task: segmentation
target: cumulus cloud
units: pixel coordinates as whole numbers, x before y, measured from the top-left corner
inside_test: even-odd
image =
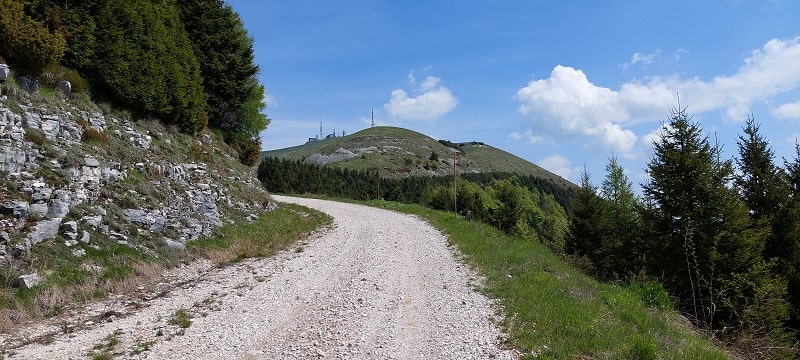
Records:
[[[416,96],[410,96],[404,89],[396,89],[392,91],[390,101],[384,105],[384,108],[389,115],[393,117],[408,120],[427,120],[436,119],[450,112],[458,106],[458,101],[449,89],[441,84],[441,79],[437,77],[428,76],[418,85]],[[417,81],[412,71],[408,77],[409,83],[415,86]]]
[[[800,119],[800,101],[798,102],[784,104],[780,106],[773,110],[773,115],[778,118],[785,119]]]
[[[520,102],[519,112],[528,116],[541,131],[553,136],[567,137],[584,136],[592,139],[589,144],[604,151],[610,150],[627,156],[632,151],[638,137],[625,126],[663,119],[670,109],[676,106],[675,94],[679,93],[682,99],[686,99],[692,113],[720,110],[731,120],[744,120],[752,104],[800,87],[800,48],[800,37],[787,41],[775,39],[768,41],[762,48],[752,51],[735,74],[724,76],[719,76],[706,80],[700,78],[658,77],[625,83],[616,90],[593,84],[580,69],[559,65],[554,68],[549,78],[534,80],[517,92],[516,97]],[[776,110],[779,115],[796,116],[794,105],[788,104]],[[648,57],[640,54],[631,60],[638,62],[647,61]]]
[[[570,179],[573,175],[577,173],[577,169],[573,168],[571,163],[568,159],[563,156],[559,155],[553,155],[540,160],[536,163],[543,168],[556,174],[566,179]]]
[[[552,72],[550,78],[533,81],[517,92],[517,99],[523,103],[519,108],[520,112],[529,116],[546,131],[566,137],[575,136],[590,136],[596,139],[595,143],[617,152],[626,152],[632,149],[636,141],[636,136],[632,131],[621,128],[620,121],[627,121],[630,117],[620,102],[620,94],[607,88],[599,87],[589,82],[585,74],[580,70],[559,65]]]

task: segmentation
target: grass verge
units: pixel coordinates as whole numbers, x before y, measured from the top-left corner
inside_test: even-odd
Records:
[[[663,302],[648,301],[658,290],[644,291],[642,286],[627,287],[597,282],[567,264],[543,245],[511,237],[485,224],[465,221],[460,217],[414,205],[374,201],[370,205],[420,216],[444,233],[486,280],[482,291],[490,297],[499,299],[506,315],[502,325],[508,336],[510,345],[523,352],[524,358],[551,359],[727,359],[727,355],[701,334],[696,332],[673,310],[664,308]]]
[[[296,241],[307,236],[311,232],[320,227],[331,223],[332,219],[327,215],[318,211],[292,204],[281,204],[279,208],[253,222],[231,226],[225,226],[221,229],[222,237],[205,238],[189,242],[189,247],[220,266],[252,257],[262,257],[271,256],[278,252],[287,248]]]

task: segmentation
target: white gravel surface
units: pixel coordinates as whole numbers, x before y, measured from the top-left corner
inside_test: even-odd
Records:
[[[321,210],[335,218],[333,227],[309,238],[295,248],[268,259],[248,260],[223,269],[212,269],[205,265],[181,270],[193,279],[163,296],[147,302],[142,308],[111,322],[92,325],[68,334],[49,338],[47,346],[38,343],[15,349],[9,359],[84,359],[98,353],[95,347],[111,337],[120,340],[112,349],[117,358],[146,359],[460,359],[516,358],[516,351],[503,348],[503,336],[493,322],[497,310],[492,301],[473,289],[481,284],[478,276],[458,259],[456,251],[447,245],[447,239],[433,228],[415,217],[363,206],[318,200],[274,196],[278,201],[295,203]],[[192,316],[191,325],[185,328],[168,323],[178,309],[185,309]]]

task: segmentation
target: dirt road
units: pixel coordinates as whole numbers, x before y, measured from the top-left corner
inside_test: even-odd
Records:
[[[268,259],[249,260],[223,269],[202,270],[195,280],[155,300],[130,315],[52,339],[48,345],[36,344],[17,349],[11,359],[82,359],[105,352],[118,358],[145,359],[460,359],[514,358],[514,351],[502,349],[502,334],[492,322],[496,310],[491,301],[472,289],[480,283],[473,271],[456,259],[457,255],[440,233],[416,217],[361,206],[318,200],[275,196],[278,201],[296,203],[321,210],[334,218],[334,227],[314,236],[293,249]],[[191,322],[181,322],[182,308],[191,318]]]

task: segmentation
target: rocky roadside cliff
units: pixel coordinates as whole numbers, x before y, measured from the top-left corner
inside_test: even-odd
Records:
[[[219,134],[207,131],[195,136],[184,134],[155,120],[132,120],[131,116],[88,101],[87,97],[70,97],[56,91],[48,95],[9,92],[7,88],[0,100],[0,219],[0,263],[10,264],[36,247],[63,243],[71,249],[72,256],[82,257],[90,246],[96,248],[109,240],[149,253],[159,246],[183,250],[187,241],[212,234],[222,225],[251,220],[273,206],[269,196],[255,177],[254,171],[238,162],[235,151],[223,143]]]

